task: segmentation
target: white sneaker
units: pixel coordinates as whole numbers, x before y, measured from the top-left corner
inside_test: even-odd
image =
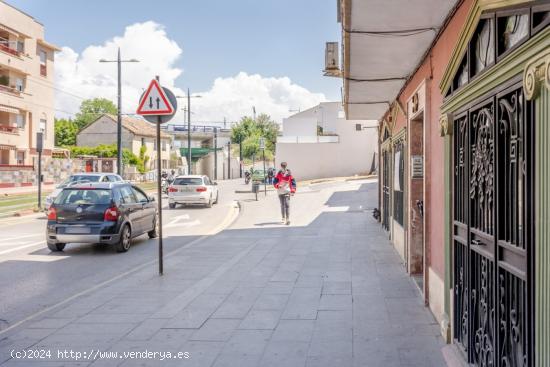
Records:
[[[290,221],[288,218],[285,223],[286,225],[290,225]]]
[[[286,224],[286,219],[283,217],[281,221],[282,224]]]

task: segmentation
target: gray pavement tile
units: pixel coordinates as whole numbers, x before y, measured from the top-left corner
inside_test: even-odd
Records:
[[[147,319],[132,330],[125,337],[126,340],[133,340],[137,341],[148,340],[167,324],[167,319]]]
[[[353,366],[353,356],[349,355],[342,355],[338,354],[334,355],[330,354],[329,355],[313,356],[308,356],[306,362],[306,367],[348,367]]]
[[[338,294],[351,295],[352,283],[351,281],[326,281],[324,282],[323,283],[322,294]]]
[[[46,328],[44,329],[59,329],[70,323],[75,320],[73,319],[75,318],[51,318],[47,317],[32,323],[27,327],[31,329],[37,328],[40,329]]]
[[[351,281],[351,269],[347,269],[349,270],[330,270],[325,272],[325,281],[343,281],[343,282],[347,281]]]
[[[271,282],[295,282],[299,275],[299,272],[295,270],[278,270],[270,279]]]
[[[316,319],[320,296],[320,289],[316,288],[295,288],[290,297],[281,319]]]
[[[235,319],[208,319],[205,323],[201,328],[195,331],[189,339],[189,340],[194,341],[226,341],[230,338],[237,327],[238,327],[241,320]]]
[[[273,334],[272,339],[274,341],[286,341],[309,342],[311,340],[315,324],[315,320],[280,320]]]
[[[263,289],[263,288],[258,287],[256,288],[237,288],[221,305],[212,316],[214,318],[237,318],[241,319],[245,317],[248,312],[256,301]]]
[[[285,294],[261,294],[256,301],[253,306],[253,310],[280,310],[284,309],[287,303],[289,296]]]
[[[269,281],[265,286],[263,290],[264,295],[265,294],[286,294],[288,295],[292,293],[294,289],[294,282],[277,282]]]
[[[224,343],[220,342],[200,341],[187,341],[182,347],[182,351],[189,353],[190,358],[185,360],[181,362],[180,366],[191,367],[208,367],[212,366],[214,362],[217,358],[223,347]]]
[[[322,288],[323,282],[323,277],[320,275],[307,275],[301,274],[298,278],[295,285],[296,288],[310,288],[308,287]]]
[[[283,366],[288,367],[301,367],[305,366],[309,344],[308,342],[271,341],[267,346],[259,366],[266,367],[279,367]]]
[[[122,336],[126,334],[136,327],[139,323],[100,323],[100,322],[91,324],[87,323],[78,323],[74,322],[69,324],[58,330],[58,334],[77,334],[81,335],[86,334],[117,334]]]
[[[167,328],[197,329],[201,327],[212,314],[214,310],[210,308],[186,308],[178,313],[175,317],[166,322],[164,327]]]
[[[217,358],[213,365],[215,367],[256,367],[260,365],[259,363],[262,356],[258,355],[238,354],[236,353],[226,354],[222,352]]]
[[[341,295],[327,294],[323,294],[321,297],[318,309],[321,310],[348,310],[352,308],[352,295]]]
[[[273,330],[277,326],[282,310],[251,310],[239,325],[239,329],[264,329]]]
[[[86,323],[91,324],[106,324],[104,323],[113,324],[138,323],[143,321],[148,318],[151,314],[131,313],[120,313],[109,314],[91,313],[74,320],[74,324],[82,324]]]
[[[308,356],[336,356],[336,355],[349,357],[353,357],[353,344],[352,340],[339,340],[337,339],[328,341],[326,340],[318,341],[313,339],[310,344],[308,351]]]
[[[272,335],[272,330],[241,330],[237,329],[226,343],[222,351],[223,354],[259,355],[263,354],[264,350]]]

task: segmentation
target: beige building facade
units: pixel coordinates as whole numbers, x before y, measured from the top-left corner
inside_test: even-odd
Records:
[[[36,162],[37,155],[36,148],[36,132],[43,132],[44,156],[50,156],[54,145],[54,53],[60,49],[44,40],[44,26],[32,17],[0,0],[0,169],[32,169]]]
[[[122,147],[128,149],[138,156],[142,146],[146,146],[145,155],[149,157],[146,167],[146,169],[151,170],[156,168],[157,153],[156,144],[156,130],[154,125],[140,118],[132,118],[126,116],[122,118]],[[88,146],[92,147],[104,144],[107,145],[116,144],[117,130],[117,117],[113,115],[105,114],[84,128],[77,134],[77,146]],[[172,150],[172,136],[161,131],[161,154],[162,168],[166,169],[170,168],[170,157]]]

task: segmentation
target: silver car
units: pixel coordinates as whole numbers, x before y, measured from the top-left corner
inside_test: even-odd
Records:
[[[185,175],[183,176],[177,176],[172,184],[168,187],[169,208],[175,208],[176,204],[198,204],[210,207],[219,201],[219,191],[216,182],[211,181],[208,176],[202,175]]]
[[[45,199],[44,206],[44,210],[47,211],[55,199],[64,188],[77,184],[91,182],[122,182],[124,181],[122,177],[116,174],[112,173],[93,173],[82,173],[74,174],[58,185],[56,187]]]

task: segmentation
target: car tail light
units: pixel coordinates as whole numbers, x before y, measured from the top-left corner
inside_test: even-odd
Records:
[[[168,192],[176,192],[179,190],[176,188],[171,186],[168,188]]]
[[[57,215],[55,207],[54,208],[53,206],[49,208],[47,216],[48,220],[57,220]]]
[[[203,186],[199,187],[195,190],[198,192],[203,192],[207,191],[207,188]]]
[[[104,217],[104,221],[116,221],[118,220],[119,212],[117,207],[115,206],[113,206],[105,210]]]

